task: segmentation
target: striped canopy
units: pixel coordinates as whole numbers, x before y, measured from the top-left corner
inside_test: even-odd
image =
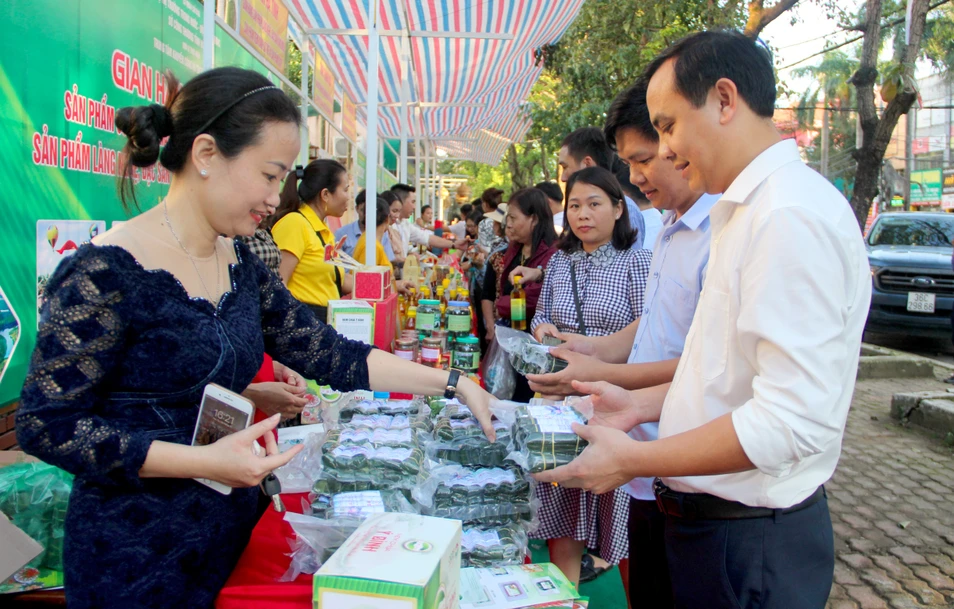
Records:
[[[408,138],[428,140],[452,157],[496,164],[510,143],[521,140],[532,124],[523,104],[543,68],[536,51],[558,41],[577,14],[583,0],[290,0],[290,5],[349,97],[357,103],[360,120],[367,121],[368,35],[372,1],[378,1],[378,29],[381,33],[379,63],[379,133],[386,138],[401,137],[402,35],[409,36]]]

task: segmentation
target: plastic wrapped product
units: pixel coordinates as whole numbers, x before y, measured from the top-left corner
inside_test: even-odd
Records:
[[[498,337],[492,342],[484,359],[483,376],[486,390],[498,399],[509,400],[513,395],[516,385],[516,374],[508,353],[500,343],[499,333],[504,327],[499,327],[494,331],[498,332]]]
[[[467,468],[455,465],[437,469],[432,477],[437,483],[431,503],[427,503],[428,497],[414,497],[423,505],[428,506],[430,514],[439,517],[456,519],[475,524],[503,524],[522,521],[529,523],[534,520],[535,511],[531,504],[532,496],[530,483],[513,469],[493,468]],[[427,490],[422,484],[415,492]]]
[[[374,414],[369,415],[359,414],[354,414],[348,424],[353,427],[365,427],[373,429],[388,429],[393,430],[411,428],[423,431],[430,431],[431,425],[429,419],[415,416],[411,417],[405,414],[390,416],[392,415]]]
[[[359,427],[345,425],[327,432],[322,445],[322,453],[327,453],[344,444],[370,444],[376,446],[389,446],[399,448],[412,448],[419,445],[418,435],[424,432],[409,428],[394,429]]]
[[[434,435],[435,441],[425,444],[425,451],[429,458],[438,461],[447,461],[471,467],[500,467],[505,465],[505,460],[510,451],[510,430],[502,421],[494,420],[493,425],[497,433],[497,440],[493,443],[489,443],[475,418],[455,419],[440,417],[435,424]]]
[[[392,416],[397,415],[407,415],[412,416],[420,414],[421,404],[418,400],[354,400],[342,407],[339,412],[338,423],[349,423],[355,414],[370,415],[379,414]]]
[[[503,327],[497,329],[496,339],[503,350],[507,352],[511,364],[516,372],[522,375],[533,374],[543,374],[559,372],[567,367],[568,363],[564,360],[556,358],[550,354],[551,347],[540,343],[526,332],[516,330],[509,328]]]
[[[503,402],[493,404],[491,408],[494,415],[506,422],[512,421],[512,451],[507,458],[532,473],[548,470],[568,463],[578,456],[588,443],[572,431],[572,423],[585,424],[586,420],[574,407],[563,404],[551,405],[524,405]]]
[[[291,541],[292,553],[291,565],[281,581],[293,581],[301,573],[313,574],[369,516],[385,512],[418,513],[418,509],[411,504],[401,492],[390,490],[349,492],[327,496],[319,495],[313,498],[311,516],[287,512],[285,518],[295,532],[297,537]]]
[[[43,567],[59,571],[63,569],[62,555],[64,535],[64,522],[73,479],[72,475],[60,469],[42,462],[12,464],[0,470],[0,509],[14,524],[43,547],[43,551],[28,564],[32,567]]]
[[[382,488],[387,488],[392,485],[400,486],[415,482],[425,468],[425,459],[423,451],[418,448],[397,448],[385,446],[377,447],[367,444],[342,444],[322,454],[322,478],[327,474],[343,482],[352,482],[367,481],[378,485]]]
[[[525,558],[528,554],[528,538],[522,527],[511,525],[505,525],[496,527],[474,526],[467,526],[463,528],[461,543],[462,559],[462,567],[496,567],[523,564]]]

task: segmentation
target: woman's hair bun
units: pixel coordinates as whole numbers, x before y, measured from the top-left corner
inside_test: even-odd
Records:
[[[116,114],[115,123],[117,129],[127,136],[128,142],[125,150],[131,165],[142,167],[147,167],[156,163],[160,153],[160,141],[173,134],[173,116],[167,107],[157,104],[153,104],[146,106],[121,108]]]

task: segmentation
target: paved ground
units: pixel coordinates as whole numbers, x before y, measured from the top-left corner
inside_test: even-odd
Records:
[[[924,431],[904,427],[889,417],[889,406],[892,393],[905,391],[936,390],[950,386],[930,379],[893,379],[858,382],[848,421],[842,456],[833,479],[827,486],[836,540],[835,582],[828,607],[832,609],[857,609],[941,607],[954,608],[954,452],[942,439]],[[951,371],[938,368],[938,378],[945,378]]]

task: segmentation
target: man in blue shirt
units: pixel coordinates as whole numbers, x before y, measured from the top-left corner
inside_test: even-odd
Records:
[[[670,161],[658,156],[658,136],[650,120],[646,102],[646,82],[641,80],[617,97],[608,111],[605,134],[630,169],[630,179],[656,208],[664,211],[663,226],[654,244],[644,244],[654,250],[641,318],[620,332],[606,337],[563,336],[567,343],[552,353],[569,361],[568,368],[557,374],[529,376],[531,388],[546,395],[567,395],[575,393],[570,381],[605,381],[631,389],[653,386],[672,380],[692,321],[704,280],[709,254],[709,211],[719,198],[692,189]],[[629,526],[630,532],[629,590],[631,602],[641,607],[672,607],[673,603],[663,536],[664,518],[656,506],[651,479],[635,479],[624,488],[631,496]],[[656,440],[658,423],[639,425],[629,433],[634,439]]]
[[[603,132],[599,129],[594,127],[587,127],[576,130],[564,138],[558,153],[558,164],[562,167],[561,181],[566,183],[573,174],[586,167],[598,166],[613,172],[615,163],[619,161],[608,144]],[[628,196],[624,195],[632,227],[637,233],[636,240],[633,245],[632,249],[652,248],[652,244],[644,241],[645,231],[645,222],[644,218],[635,202]]]
[[[336,242],[341,240],[342,236],[347,238],[341,249],[350,256],[352,256],[362,232],[359,222],[357,220],[349,224],[343,226],[334,233]],[[365,215],[366,190],[362,189],[355,199],[355,208],[359,219]]]

